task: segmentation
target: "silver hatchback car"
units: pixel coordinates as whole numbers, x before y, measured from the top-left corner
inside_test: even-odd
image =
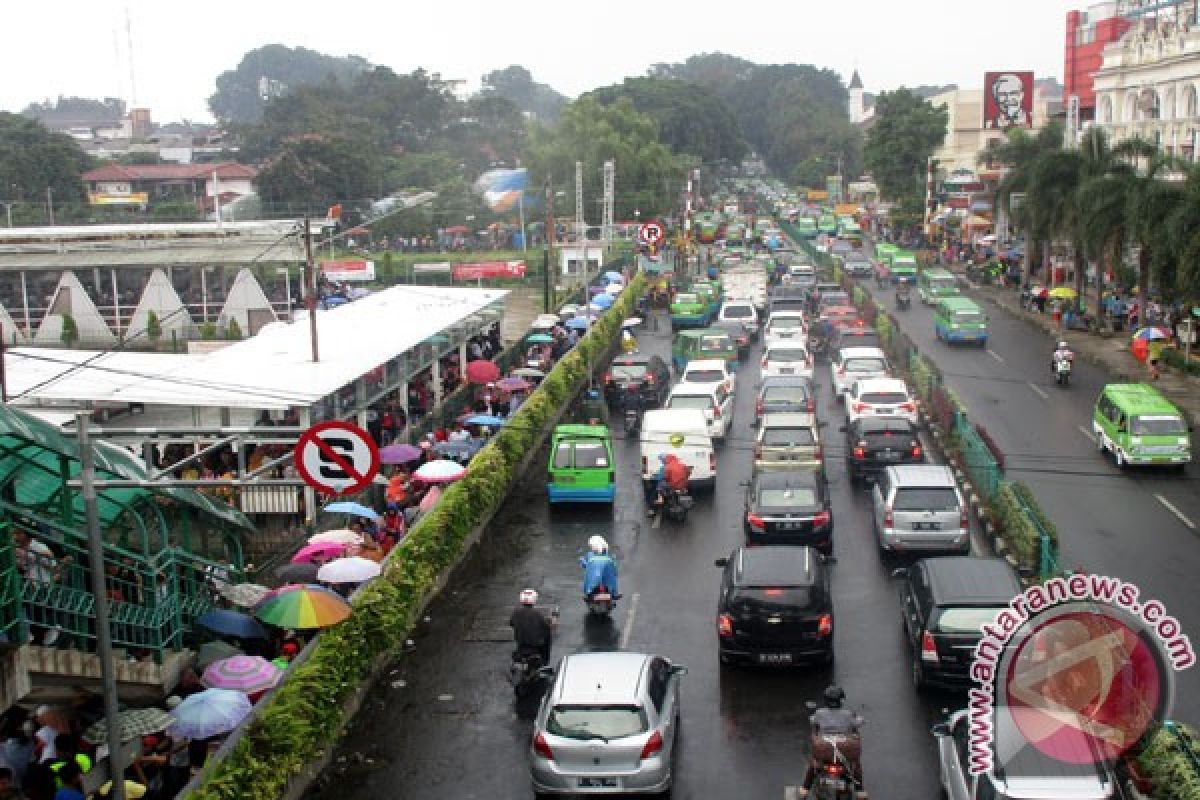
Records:
[[[679,723],[679,682],[687,670],[660,656],[621,652],[571,654],[561,660],[552,688],[544,698],[536,718],[529,754],[533,789],[536,796],[589,794],[661,793],[670,789],[673,777],[673,757]]]

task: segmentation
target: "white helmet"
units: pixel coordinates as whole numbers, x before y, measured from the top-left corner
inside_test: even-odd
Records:
[[[1069,348],[1069,344],[1065,341],[1059,341],[1057,347],[1064,350]]]
[[[590,551],[596,554],[606,554],[609,548],[607,541],[602,537],[597,535],[591,537],[588,541],[588,547]]]
[[[520,604],[526,606],[533,606],[537,604],[538,598],[538,592],[531,588],[527,588],[522,590],[519,597]]]

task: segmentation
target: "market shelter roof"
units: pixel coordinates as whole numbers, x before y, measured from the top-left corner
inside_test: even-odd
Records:
[[[429,338],[504,300],[506,290],[397,286],[317,314],[320,363],[312,363],[308,321],[271,323],[251,338],[207,354],[172,354],[32,348],[12,348],[5,353],[9,398],[23,401],[157,404],[188,407],[242,408],[283,410],[293,406],[310,406]]]

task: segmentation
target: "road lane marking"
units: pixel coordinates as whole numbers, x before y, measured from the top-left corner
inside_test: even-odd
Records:
[[[1045,400],[1049,400],[1049,395],[1036,385],[1031,382],[1027,384],[1031,390]]]
[[[662,518],[664,515],[662,511],[655,514],[653,522],[651,524],[651,529],[660,529],[662,522]]]
[[[627,649],[636,617],[637,610],[640,597],[640,593],[635,593],[631,599],[629,611],[626,617],[625,623],[620,642],[620,649],[623,651]]]
[[[1079,425],[1078,429],[1084,436],[1094,443],[1096,442],[1096,438],[1093,432],[1084,427],[1085,426]]]
[[[995,359],[999,363],[1003,364],[1007,363],[1005,359],[997,353],[989,349],[986,350],[988,355]]]
[[[1197,527],[1188,517],[1161,494],[1155,494],[1154,497],[1168,510],[1172,513],[1191,530],[1195,531]]]

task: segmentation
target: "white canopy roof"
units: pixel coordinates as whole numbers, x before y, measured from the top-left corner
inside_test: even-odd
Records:
[[[508,291],[397,286],[317,315],[320,363],[312,363],[308,321],[273,323],[254,337],[208,354],[165,354],[122,351],[93,351],[16,347],[5,352],[9,399],[106,403],[138,403],[196,407],[274,409],[310,405],[429,338],[503,298]]]

